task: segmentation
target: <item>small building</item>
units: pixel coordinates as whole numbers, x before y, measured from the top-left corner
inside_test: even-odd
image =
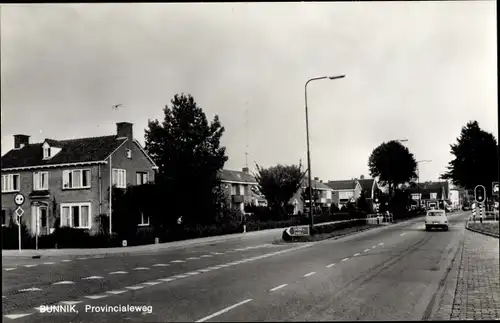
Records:
[[[256,188],[258,184],[254,176],[250,175],[249,168],[244,167],[242,171],[230,170],[221,170],[219,175],[229,203],[230,207],[239,209],[241,212],[245,212],[244,208],[245,204],[249,204],[258,206],[267,205],[265,200],[258,192]]]

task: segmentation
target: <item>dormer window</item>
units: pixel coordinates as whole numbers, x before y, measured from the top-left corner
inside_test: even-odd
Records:
[[[50,159],[51,157],[51,148],[46,142],[43,146],[43,159]]]

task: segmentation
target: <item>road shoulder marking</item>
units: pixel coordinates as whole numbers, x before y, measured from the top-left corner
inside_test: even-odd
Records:
[[[197,322],[203,322],[220,315],[225,313],[235,308],[251,301],[253,300],[251,299],[247,299],[243,301],[228,307],[221,310],[217,312],[196,321]]]

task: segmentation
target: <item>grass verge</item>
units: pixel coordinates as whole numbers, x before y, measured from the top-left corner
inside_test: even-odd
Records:
[[[500,231],[499,222],[477,223],[469,222],[467,226],[468,226],[468,228],[472,230],[480,233],[484,233],[490,235],[496,236],[497,238],[500,237]]]

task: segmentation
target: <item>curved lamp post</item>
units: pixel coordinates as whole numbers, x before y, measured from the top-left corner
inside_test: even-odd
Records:
[[[309,200],[309,204],[310,226],[310,232],[312,235],[313,224],[314,226],[313,213],[313,205],[312,182],[311,171],[310,148],[309,133],[308,116],[307,93],[307,85],[313,81],[326,79],[333,80],[343,78],[346,76],[344,75],[340,75],[336,76],[329,76],[315,77],[308,80],[305,84],[305,104],[306,126],[307,148],[308,175],[308,180]]]

